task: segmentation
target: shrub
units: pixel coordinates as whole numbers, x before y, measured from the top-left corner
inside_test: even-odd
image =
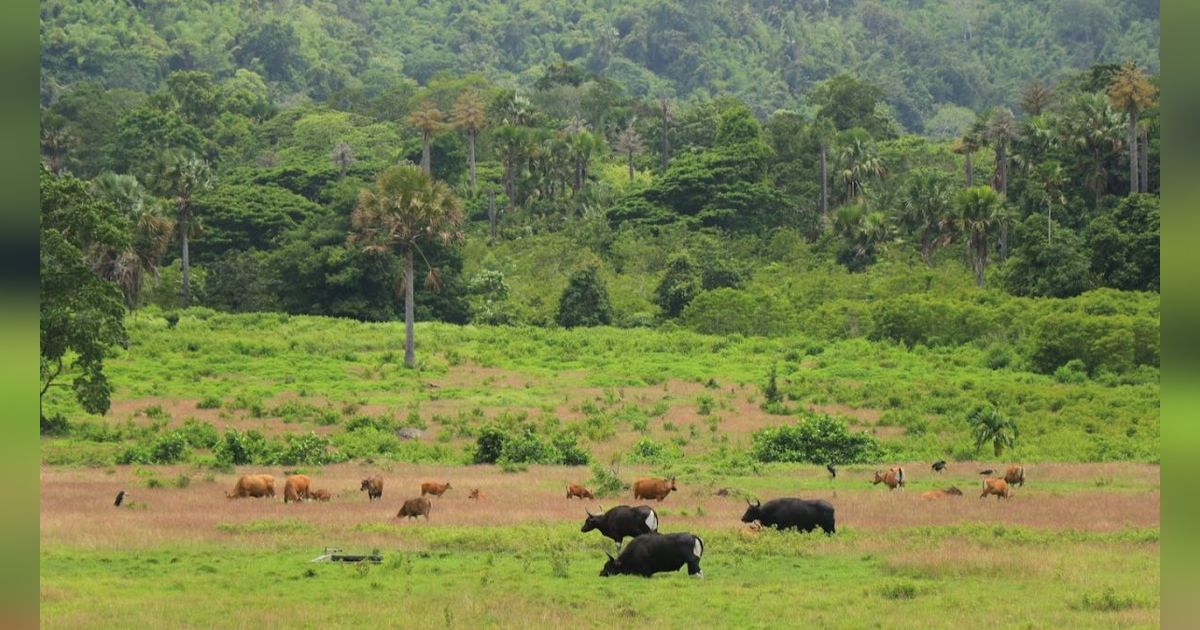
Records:
[[[160,437],[154,444],[151,450],[152,463],[163,464],[170,464],[179,462],[185,459],[190,452],[188,439],[182,431],[173,431]]]
[[[264,462],[270,449],[269,445],[266,439],[259,431],[253,430],[242,432],[235,429],[227,429],[213,450],[218,463],[233,465],[242,465]]]
[[[624,482],[613,472],[609,469],[597,464],[591,465],[592,476],[587,483],[589,487],[597,497],[605,497],[614,496],[622,493],[629,489],[629,485]]]
[[[772,364],[771,370],[769,374],[767,382],[763,388],[763,392],[765,400],[764,406],[778,404],[782,402],[783,398],[782,394],[777,385],[777,373],[775,364]]]
[[[701,283],[700,274],[689,256],[685,254],[678,254],[668,262],[666,272],[656,289],[656,302],[667,317],[677,317],[701,289]]]
[[[70,422],[61,414],[53,414],[48,418],[42,417],[40,424],[40,434],[44,436],[63,436],[68,434],[71,430]]]
[[[328,439],[311,432],[299,435],[290,434],[285,437],[280,449],[273,455],[271,463],[282,465],[319,465],[338,462],[346,460],[344,454],[329,451],[330,442]]]
[[[598,326],[612,324],[612,308],[606,286],[599,277],[597,269],[593,267],[575,272],[570,278],[560,298],[556,319],[559,325],[568,328],[580,326]]]
[[[665,451],[665,447],[661,444],[647,437],[643,437],[633,444],[630,452],[629,461],[640,463],[658,463],[664,460]]]
[[[220,437],[217,431],[213,425],[193,418],[188,418],[184,423],[180,431],[185,437],[189,445],[196,448],[212,449],[218,442]]]
[[[221,407],[222,402],[219,396],[207,395],[196,404],[198,409],[217,409]]]
[[[876,460],[881,452],[878,442],[866,433],[852,433],[844,421],[824,414],[806,413],[804,418],[797,424],[776,426],[757,430],[752,437],[752,451],[756,459],[763,462],[783,462],[824,464],[832,462],[839,463],[863,463]]]

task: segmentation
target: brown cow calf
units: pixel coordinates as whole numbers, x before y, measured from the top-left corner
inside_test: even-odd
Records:
[[[324,489],[318,489],[312,490],[309,494],[309,498],[313,500],[324,502],[328,502],[331,498],[331,494],[328,490]]]
[[[579,484],[572,483],[567,486],[567,491],[566,498],[569,499],[575,497],[582,499],[594,499],[594,497],[590,490]]]
[[[483,494],[479,488],[474,488],[469,491],[468,497],[469,499],[478,500],[486,500],[487,496]]]
[[[286,478],[284,493],[284,499],[285,503],[292,502],[299,502],[308,498],[310,489],[311,481],[308,476],[296,474]]]
[[[1025,480],[1025,476],[1023,467],[1018,465],[1012,465],[1008,467],[1004,476],[1004,480],[1010,485],[1023,486]]]
[[[396,516],[398,518],[415,518],[419,516],[424,516],[428,521],[432,503],[428,498],[423,496],[406,500]]]
[[[672,491],[677,490],[674,476],[668,479],[650,478],[639,479],[635,482],[633,487],[635,499],[651,499],[661,502]]]
[[[891,467],[885,474],[875,470],[873,484],[883,483],[888,486],[889,490],[895,490],[897,487],[903,489],[905,482],[905,474],[903,468],[899,466]]]
[[[421,495],[424,496],[430,494],[439,497],[452,487],[451,486],[450,482],[441,483],[435,482],[423,482],[421,485]]]
[[[1009,499],[1011,495],[1011,490],[1008,483],[1003,478],[985,478],[982,483],[982,492],[979,498],[984,498],[990,495],[995,495],[998,499]]]
[[[924,492],[919,496],[923,499],[939,499],[954,496],[962,496],[963,492],[956,487],[952,486],[945,489],[937,489]]]

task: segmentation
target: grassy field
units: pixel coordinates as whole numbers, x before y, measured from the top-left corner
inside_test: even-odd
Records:
[[[705,538],[704,580],[689,579],[684,572],[650,579],[596,577],[611,542],[577,531],[586,510],[613,505],[618,499],[583,502],[563,498],[563,485],[576,478],[568,467],[536,467],[510,475],[490,466],[465,467],[397,464],[386,469],[384,501],[370,504],[358,489],[358,479],[380,468],[346,463],[311,471],[315,484],[334,493],[332,502],[285,505],[277,500],[226,500],[235,474],[204,477],[192,467],[154,467],[151,474],[168,479],[188,474],[196,479],[183,487],[145,488],[146,471],[128,467],[109,469],[42,469],[42,622],[45,627],[163,626],[314,627],[392,624],[404,626],[524,626],[545,621],[587,627],[617,627],[641,621],[667,627],[737,625],[772,628],[784,617],[815,627],[1152,627],[1158,624],[1158,467],[1132,464],[1056,464],[1028,468],[1029,484],[1007,503],[974,497],[974,463],[965,463],[942,475],[914,472],[908,490],[892,492],[867,484],[867,467],[848,467],[833,481],[806,467],[778,468],[763,476],[723,479],[736,490],[764,498],[784,494],[828,498],[837,508],[839,532],[834,537],[745,531],[739,521],[745,503],[685,482],[658,507],[664,531],[690,531]],[[428,479],[452,480],[453,488],[435,504],[429,522],[394,519],[399,504]],[[384,563],[360,567],[310,563],[327,545],[358,553],[380,549]],[[950,484],[968,489],[964,498],[922,501],[917,490]],[[114,509],[109,503],[119,487],[131,492],[132,508]],[[465,498],[473,486],[484,491],[483,502]],[[1098,488],[1091,479],[1121,479]]]
[[[718,337],[679,331],[418,326],[418,371],[401,368],[401,326],[270,314],[233,316],[193,308],[173,328],[153,309],[129,317],[130,345],[109,362],[114,408],[105,418],[88,417],[62,392],[52,392],[46,411],[66,417],[71,427],[43,440],[41,486],[41,622],[46,627],[430,627],[523,627],[547,622],[578,627],[704,627],[737,626],[878,627],[1156,627],[1159,622],[1159,450],[1157,378],[1109,382],[1061,379],[996,365],[985,346],[932,349],[861,340]],[[679,573],[647,579],[597,577],[611,542],[578,531],[586,510],[633,502],[627,491],[587,503],[563,498],[567,482],[589,482],[589,467],[532,465],[514,470],[468,463],[480,428],[497,418],[520,416],[543,431],[571,431],[592,460],[627,482],[644,475],[676,474],[680,489],[658,505],[663,531],[692,531],[706,540],[703,581]],[[759,463],[748,456],[753,431],[794,421],[800,409],[832,414],[881,441],[885,462],[841,466],[834,480],[819,465]],[[131,448],[154,448],[172,433],[214,437],[228,429],[261,431],[268,439],[314,434],[351,461],[328,464],[227,466],[204,444],[188,444],[172,465],[116,463]],[[825,498],[837,509],[838,533],[832,537],[747,531],[739,521],[747,496]],[[332,502],[284,505],[281,499],[228,501],[224,496],[242,472],[269,472],[279,478],[297,468],[333,494]],[[1021,422],[1021,441],[1000,459],[971,445],[964,414],[981,401],[999,405]],[[978,499],[979,469],[1024,463],[1029,482],[1008,502]],[[430,521],[401,522],[394,514],[425,480],[452,481],[453,489],[435,502]],[[309,562],[327,547],[384,555],[380,565],[344,566]],[[893,492],[869,483],[873,469],[897,463],[909,470],[907,490]],[[764,411],[762,385],[775,364],[787,408]],[[369,504],[358,481],[375,472],[386,477],[384,501]],[[964,489],[965,497],[924,501],[919,492],[951,485]],[[390,430],[408,425],[425,431],[419,441],[399,442]],[[646,440],[662,448],[654,458],[638,454]],[[125,508],[110,505],[120,488],[131,493]],[[947,472],[933,473],[929,461],[949,459]],[[485,500],[468,500],[470,488],[481,488]]]

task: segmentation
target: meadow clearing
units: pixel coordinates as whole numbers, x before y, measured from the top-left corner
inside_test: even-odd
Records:
[[[43,438],[41,485],[41,623],[46,627],[347,627],[371,624],[404,627],[557,624],[607,628],[648,622],[664,627],[776,627],[783,622],[811,627],[1156,627],[1159,622],[1159,471],[1156,457],[1116,462],[1157,451],[1157,385],[1067,382],[1015,370],[987,368],[983,350],[967,347],[934,351],[859,340],[817,344],[804,339],[719,338],[684,332],[604,329],[577,331],[419,325],[419,370],[396,366],[396,325],[277,315],[221,315],[194,308],[172,327],[155,311],[130,315],[131,346],[112,359],[113,409],[103,420],[80,413],[66,396],[52,397],[50,409],[70,419],[70,430]],[[591,483],[598,467],[627,483],[641,476],[674,474],[680,486],[658,508],[664,532],[691,531],[706,540],[703,581],[679,573],[649,579],[596,577],[612,542],[579,530],[585,510],[635,502],[625,489],[590,502],[563,498],[567,482]],[[750,456],[755,430],[795,421],[802,409],[832,415],[879,440],[885,461],[842,465],[835,480],[816,464],[759,462]],[[537,434],[571,433],[594,466],[470,464],[475,441],[489,423],[520,416]],[[837,509],[837,535],[745,531],[739,521],[747,496],[825,498]],[[960,416],[977,398],[1007,398],[1023,412],[1023,440],[1001,458],[972,447]],[[224,498],[240,473],[302,471],[334,496],[328,504]],[[1029,481],[1008,502],[978,499],[979,469],[1024,463]],[[393,518],[403,499],[417,495],[424,480],[453,482],[425,522]],[[269,446],[248,465],[221,460],[228,433],[258,432]],[[383,555],[378,566],[310,563],[328,547]],[[899,463],[910,472],[907,489],[893,492],[870,484],[872,470]],[[775,363],[788,409],[763,410],[761,384]],[[358,482],[375,471],[385,477],[384,501],[369,503]],[[953,485],[965,496],[938,501],[921,500],[920,491]],[[397,440],[399,427],[420,427],[419,440]],[[946,473],[932,473],[928,463],[940,455],[950,462]],[[302,436],[318,436],[316,452],[297,447]],[[111,506],[120,488],[131,494],[125,507]],[[1132,454],[1110,450],[1120,435]],[[477,486],[487,498],[472,502],[466,493]]]

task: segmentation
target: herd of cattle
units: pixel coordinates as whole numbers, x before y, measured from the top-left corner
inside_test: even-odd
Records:
[[[604,576],[626,574],[648,577],[657,572],[674,572],[686,565],[690,576],[703,577],[699,562],[704,552],[704,542],[699,536],[686,532],[659,534],[659,516],[652,507],[619,505],[596,515],[585,509],[586,517],[580,532],[597,531],[616,542],[618,556],[607,553],[608,559],[600,573]],[[828,501],[784,497],[762,502],[747,500],[747,509],[740,520],[754,528],[770,527],[810,532],[818,528],[828,535],[835,534],[835,509]],[[439,497],[452,488],[451,482],[421,482],[421,495],[404,501],[395,518],[429,518],[433,503],[427,496]],[[1011,487],[1025,485],[1024,467],[1012,465],[1001,476],[993,477],[994,470],[982,471],[981,498],[992,496],[1004,499],[1011,498]],[[275,478],[267,473],[240,476],[232,492],[226,492],[227,499],[275,497]],[[284,502],[329,501],[332,495],[326,490],[313,488],[311,479],[307,475],[293,474],[284,479]],[[677,488],[675,477],[638,479],[633,485],[634,500],[662,501]],[[885,484],[890,490],[903,489],[906,483],[904,467],[896,466],[884,471],[875,471],[872,484]],[[383,476],[375,475],[361,481],[360,491],[367,493],[369,501],[382,500],[384,484]],[[939,499],[964,494],[956,486],[921,493],[922,499]],[[572,483],[567,486],[566,498],[594,499],[593,492],[581,485]],[[469,491],[468,498],[478,500],[486,498],[477,487]],[[943,460],[932,465],[934,472],[942,472],[946,465]],[[830,475],[836,478],[836,468],[828,464]],[[624,538],[633,538],[632,542],[622,550]],[[716,494],[727,497],[729,489],[721,489]],[[118,495],[117,506],[124,496]]]

